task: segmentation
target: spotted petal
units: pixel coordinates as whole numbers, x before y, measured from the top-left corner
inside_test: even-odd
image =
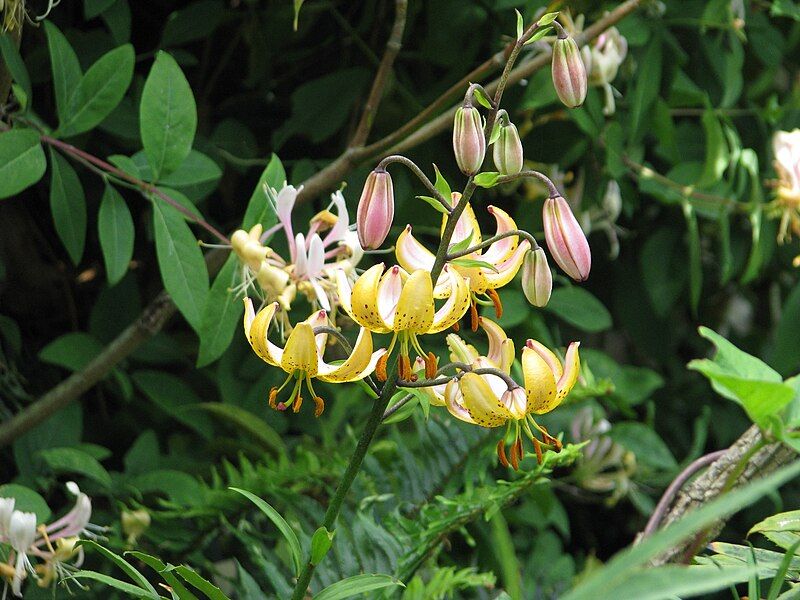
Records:
[[[318,378],[323,381],[334,383],[340,383],[358,380],[373,372],[378,361],[387,351],[383,349],[373,352],[372,334],[366,329],[362,327],[352,352],[348,358],[341,365],[332,365],[321,361],[319,369]]]
[[[271,303],[255,314],[251,298],[245,298],[244,331],[252,348],[259,357],[270,365],[277,366],[281,365],[283,350],[268,340],[268,333],[270,324],[278,307],[278,302]]]
[[[470,291],[468,282],[464,279],[458,271],[447,266],[444,266],[443,275],[447,275],[450,282],[450,291],[449,296],[444,304],[433,316],[433,322],[427,333],[437,333],[449,328],[453,325],[465,314],[469,307],[470,301]]]
[[[444,401],[448,411],[457,418],[465,422],[472,424],[478,424],[471,416],[469,412],[464,406],[464,400],[457,379],[452,379],[446,384],[444,394]]]
[[[397,331],[411,331],[412,333],[423,334],[428,332],[434,322],[434,304],[432,284],[429,271],[424,270],[417,270],[412,273],[402,286],[393,321],[392,330]]]
[[[349,289],[349,283],[346,283],[346,277],[341,277],[337,272],[337,279],[340,299],[344,308],[357,323],[375,333],[387,333],[392,329],[381,317],[378,310],[377,299],[378,286],[383,272],[384,264],[380,263],[365,271],[357,280],[352,289],[352,294],[348,294],[345,288]],[[350,308],[348,311],[348,304],[345,298],[350,298]]]
[[[460,378],[460,387],[463,398],[463,405],[476,424],[489,428],[501,426],[513,417],[501,398],[497,396],[490,385],[483,376],[472,373],[467,373]]]
[[[283,370],[290,374],[299,370],[311,377],[317,376],[318,368],[318,355],[312,327],[308,322],[301,322],[294,327],[286,343],[280,365]]]

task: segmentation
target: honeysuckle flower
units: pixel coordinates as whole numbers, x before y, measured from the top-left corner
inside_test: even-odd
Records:
[[[445,266],[442,275],[448,298],[440,308],[436,310],[431,279],[429,270],[415,270],[410,274],[399,266],[392,266],[384,272],[384,263],[379,263],[363,273],[352,286],[340,270],[338,277],[338,292],[340,304],[355,322],[375,333],[394,333],[386,356],[391,352],[399,338],[401,345],[401,360],[400,379],[409,379],[412,373],[408,349],[409,345],[424,358],[428,356],[421,348],[416,336],[441,332],[458,322],[469,307],[469,285],[457,270]]]
[[[505,453],[505,436],[497,445],[498,456],[504,465],[510,464],[516,469],[523,456],[522,432],[532,441],[538,460],[541,461],[541,449],[543,445],[558,450],[561,446],[560,441],[550,436],[544,428],[537,424],[532,415],[546,413],[560,404],[575,384],[579,373],[578,343],[574,342],[568,347],[564,366],[550,350],[534,340],[528,340],[522,355],[524,388],[494,373],[480,374],[470,371],[450,380],[444,391],[445,404],[452,415],[465,422],[489,428],[507,425],[507,431],[513,428],[514,440],[511,446],[510,458]],[[478,357],[472,362],[473,370],[494,364],[486,357]],[[533,433],[532,427],[542,434],[543,442],[539,441]]]
[[[584,281],[588,278],[591,267],[591,253],[588,242],[569,205],[562,196],[548,198],[544,203],[543,212],[544,233],[548,248],[558,266],[576,281]]]
[[[277,302],[269,304],[256,314],[251,300],[245,297],[244,331],[253,350],[266,363],[280,368],[289,375],[281,385],[270,390],[269,403],[271,407],[281,410],[291,407],[297,413],[302,403],[301,389],[304,381],[315,403],[315,415],[319,416],[324,409],[324,401],[314,390],[311,379],[316,378],[324,382],[339,383],[360,380],[373,372],[378,361],[385,353],[383,349],[373,352],[373,343],[370,331],[362,327],[352,351],[342,364],[326,363],[323,357],[327,342],[327,333],[314,333],[314,328],[330,325],[326,310],[317,311],[304,321],[294,326],[283,349],[268,340],[269,327],[279,306]],[[288,402],[277,402],[277,396],[289,382],[295,380]]]
[[[517,236],[509,236],[493,243],[486,250],[478,250],[468,255],[450,262],[449,266],[469,280],[473,307],[479,295],[485,295],[494,303],[499,318],[503,308],[495,290],[509,283],[517,273],[530,246],[527,240],[519,241]],[[400,235],[396,242],[396,254],[399,264],[408,271],[417,270],[425,270],[430,272],[434,264],[435,256],[413,237],[410,224]],[[458,221],[450,245],[450,249],[470,238],[469,246],[478,245],[482,240],[481,230],[473,209],[468,204]],[[517,229],[516,223],[505,211],[490,205],[487,210],[495,219],[497,226],[496,235]],[[437,298],[445,297],[449,292],[446,282],[441,276],[435,287],[434,294]],[[450,201],[454,205],[460,200],[460,194],[454,192]],[[442,224],[442,230],[446,223],[446,215]],[[473,331],[478,326],[473,321]],[[474,316],[477,317],[477,311],[473,310]]]
[[[15,504],[15,498],[0,498],[0,542],[5,542],[8,538],[9,529],[11,516],[14,510]]]
[[[12,582],[12,592],[17,596],[22,597],[21,588],[22,582],[29,572],[33,573],[33,566],[30,561],[27,554],[36,537],[36,513],[18,511],[14,510],[11,516],[9,526],[8,540],[16,555],[14,571]]]
[[[90,538],[94,535],[87,529],[91,518],[92,510],[91,500],[89,496],[81,491],[75,482],[67,482],[66,486],[68,491],[77,498],[74,506],[66,515],[54,522],[48,525],[45,529],[46,536],[51,542],[61,538],[69,538],[81,535],[89,535]],[[43,544],[43,541],[38,541],[37,545]]]
[[[389,233],[394,217],[394,196],[392,178],[386,169],[381,168],[373,170],[367,178],[357,209],[357,224],[358,240],[363,248],[375,249],[381,246]]]
[[[774,166],[779,179],[777,184],[776,199],[767,207],[770,215],[780,216],[780,224],[778,236],[778,240],[781,244],[791,239],[792,235],[800,235],[800,129],[796,129],[790,132],[780,131],[775,133],[772,140],[774,160]]]
[[[603,111],[605,115],[612,115],[615,111],[614,91],[611,84],[617,75],[619,67],[624,61],[627,55],[628,46],[626,38],[620,34],[616,27],[611,27],[596,38],[589,44],[582,48],[582,54],[588,77],[588,83],[593,86],[602,87],[605,95],[605,105]]]

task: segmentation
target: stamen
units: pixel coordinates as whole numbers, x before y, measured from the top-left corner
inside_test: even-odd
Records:
[[[460,326],[458,321],[456,321],[453,325],[452,327],[455,332],[459,332],[460,330]]]
[[[470,305],[470,314],[471,328],[472,332],[477,332],[478,328],[478,320],[479,316],[478,315],[476,303],[473,301]]]
[[[279,389],[275,387],[272,387],[269,393],[269,398],[268,400],[270,408],[275,409],[277,409],[276,400]]]
[[[504,445],[506,440],[502,439],[498,443],[496,449],[497,454],[501,464],[508,469],[509,463],[505,453]]]
[[[375,373],[377,380],[381,382],[385,382],[388,378],[387,369],[387,365],[389,354],[387,353],[380,357],[376,365]]]
[[[294,400],[293,404],[292,405],[293,412],[296,413],[300,410],[303,400],[302,396],[298,393]]]
[[[399,376],[401,380],[410,381],[414,375],[411,367],[411,363],[408,354],[401,354],[398,359],[398,366]]]
[[[435,378],[438,368],[438,359],[430,350],[425,358],[425,376],[427,379],[431,379]]]
[[[518,439],[510,446],[510,461],[511,465],[515,471],[519,469],[519,458],[517,450],[518,450]]]
[[[502,303],[498,294],[495,289],[488,289],[486,292],[487,296],[491,299],[494,305],[495,314],[498,319],[502,317],[503,312],[503,308]]]
[[[541,445],[538,440],[534,437],[532,440],[537,459],[537,462],[540,466],[543,462],[543,456],[542,452]]]
[[[319,417],[323,412],[325,408],[324,402],[322,398],[318,396],[314,396],[313,399],[315,406],[314,416]]]

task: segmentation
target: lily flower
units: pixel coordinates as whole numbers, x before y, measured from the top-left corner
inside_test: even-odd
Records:
[[[523,454],[522,432],[532,441],[538,461],[542,461],[542,447],[560,450],[561,442],[550,435],[545,428],[537,424],[532,415],[549,412],[561,403],[577,381],[579,371],[578,342],[571,343],[568,347],[564,366],[554,353],[538,342],[529,339],[522,354],[524,386],[510,385],[508,380],[496,374],[482,374],[467,372],[447,383],[444,393],[445,404],[452,415],[465,422],[489,428],[507,425],[507,431],[514,429],[514,441],[511,446],[510,458],[505,453],[505,435],[497,445],[497,452],[501,462],[506,466],[510,463],[516,470]],[[472,362],[473,370],[493,364],[488,357],[479,357]],[[533,428],[542,434],[542,442],[534,435]]]
[[[384,263],[379,263],[363,273],[351,287],[344,273],[340,270],[337,276],[339,303],[355,322],[375,333],[394,333],[387,352],[387,358],[399,338],[401,346],[400,357],[400,378],[407,380],[413,376],[409,354],[409,345],[423,357],[431,360],[417,340],[417,336],[440,332],[456,324],[469,307],[469,284],[457,270],[445,266],[442,275],[447,292],[447,301],[436,311],[432,281],[428,270],[415,270],[410,274],[399,266],[393,266],[384,272]],[[385,362],[379,372],[379,378],[384,379]]]
[[[530,245],[526,239],[520,243],[517,236],[509,236],[493,243],[486,250],[479,250],[450,262],[450,266],[464,277],[469,279],[473,310],[473,331],[477,330],[477,316],[476,303],[486,303],[478,297],[484,295],[493,303],[498,317],[502,315],[502,305],[495,290],[509,283],[519,271]],[[431,271],[435,261],[435,256],[411,235],[412,229],[409,224],[398,238],[396,244],[396,253],[399,264],[408,271],[417,270]],[[482,243],[482,235],[480,227],[472,207],[468,204],[458,221],[449,248],[456,246],[465,248]],[[496,235],[517,229],[516,223],[505,211],[490,205],[487,210],[496,219]],[[441,276],[434,290],[435,297],[439,298],[446,297],[448,290],[445,280]],[[460,194],[453,192],[451,202],[453,206],[460,200]],[[446,225],[447,215],[442,221],[442,231]]]
[[[373,372],[379,359],[386,353],[383,349],[373,352],[373,343],[370,331],[362,328],[350,355],[342,364],[331,364],[324,361],[323,356],[327,341],[327,333],[314,333],[314,328],[329,325],[326,310],[317,311],[304,321],[295,325],[282,349],[268,339],[268,331],[279,305],[275,301],[256,313],[250,298],[245,298],[244,331],[255,353],[268,364],[279,367],[289,375],[282,385],[271,389],[269,395],[270,407],[285,411],[289,406],[297,413],[302,403],[301,388],[304,381],[315,403],[315,416],[319,416],[324,409],[324,401],[314,390],[311,379],[316,378],[324,382],[339,383],[360,380]],[[288,402],[277,402],[277,396],[289,382],[294,380],[294,385]]]

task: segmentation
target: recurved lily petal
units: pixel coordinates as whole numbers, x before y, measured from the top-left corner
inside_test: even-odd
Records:
[[[471,295],[469,284],[457,270],[445,265],[442,275],[448,277],[450,282],[450,291],[447,299],[440,309],[435,312],[430,329],[425,333],[437,333],[451,327],[460,320],[469,308]],[[428,276],[428,281],[430,281],[430,276],[426,273]],[[431,307],[433,304],[431,295],[431,297]]]
[[[471,235],[470,245],[475,245],[481,243],[481,230],[477,218],[471,205],[468,203],[458,220],[452,237],[450,243],[451,246],[460,242],[466,239]],[[450,201],[453,208],[461,200],[461,194],[453,191]],[[441,229],[441,233],[443,233],[447,223],[448,215],[443,215]]]
[[[362,328],[350,355],[341,365],[333,365],[320,361],[319,371],[317,378],[323,381],[334,383],[339,383],[359,380],[374,370],[378,360],[387,352],[384,348],[373,353],[373,342],[371,333],[366,329]]]
[[[522,365],[529,412],[541,414],[551,411],[559,405],[571,390],[578,378],[580,367],[578,350],[580,342],[572,342],[567,349],[564,368],[554,353],[535,340],[528,340],[527,344],[522,353]]]
[[[361,275],[352,287],[352,294],[348,294],[350,283],[337,274],[337,279],[340,300],[345,309],[358,324],[376,333],[388,333],[392,328],[382,319],[377,306],[378,287],[384,268],[383,263],[379,263],[366,271]],[[350,310],[348,310],[348,304],[346,298],[350,298]]]
[[[508,259],[513,253],[517,247],[518,243],[518,236],[510,236],[494,242],[488,249],[482,253],[481,259],[491,264],[498,264]],[[495,219],[497,225],[495,235],[518,229],[514,220],[508,213],[497,207],[489,205],[487,210]]]
[[[459,383],[456,379],[452,379],[445,385],[444,398],[446,408],[452,415],[461,420],[470,424],[478,424],[470,415],[469,411],[464,406],[464,399],[460,389]]]
[[[310,377],[316,377],[318,370],[319,360],[312,327],[308,322],[301,322],[294,327],[286,343],[280,363],[281,368],[288,373],[292,373],[296,371],[302,371]]]
[[[412,273],[404,283],[397,302],[396,309],[392,325],[394,331],[408,331],[419,334],[432,333],[431,326],[435,323],[433,290],[430,272],[423,270],[417,270]]]
[[[399,264],[405,269],[410,272],[421,269],[430,271],[435,263],[435,256],[419,242],[415,238],[412,233],[412,226],[408,224],[398,237],[395,244],[396,254]]]
[[[486,356],[493,365],[506,373],[509,373],[514,360],[515,354],[514,344],[512,339],[508,338],[503,329],[495,322],[485,317],[480,317],[479,323],[486,333],[488,338],[489,346]]]
[[[524,240],[505,261],[498,263],[494,263],[497,272],[487,269],[482,271],[488,289],[497,289],[506,285],[514,278],[524,262],[525,256],[530,247],[529,241]],[[484,261],[484,256],[480,258]]]
[[[489,375],[483,376],[472,373],[466,373],[459,379],[459,385],[463,399],[463,406],[476,424],[489,428],[501,426],[514,416],[489,383],[489,379],[498,379],[505,389],[505,383],[496,376]]]
[[[245,305],[244,320],[244,331],[252,348],[259,357],[270,365],[277,366],[281,365],[283,350],[268,340],[268,333],[270,324],[278,307],[278,302],[270,303],[256,314],[251,299],[247,297],[243,300]]]

